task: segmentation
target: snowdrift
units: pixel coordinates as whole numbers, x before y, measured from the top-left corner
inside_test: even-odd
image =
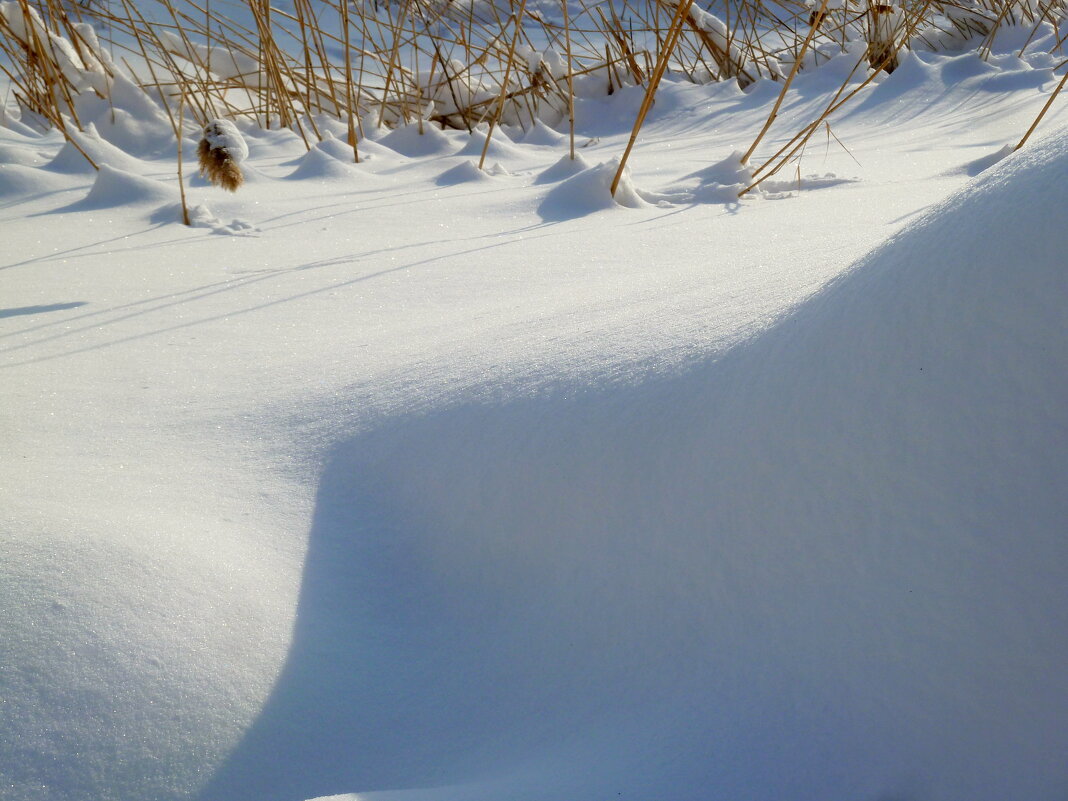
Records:
[[[718,360],[637,384],[572,385],[529,395],[460,404],[389,423],[336,447],[320,484],[291,653],[267,706],[200,799],[296,799],[350,791],[408,800],[654,798],[664,801],[914,799],[1055,801],[1068,794],[1068,538],[1068,270],[1068,233],[1058,218],[1068,199],[1068,137],[1061,136],[1010,157],[878,250],[782,322]]]

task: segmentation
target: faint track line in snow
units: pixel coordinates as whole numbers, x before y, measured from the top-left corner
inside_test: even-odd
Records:
[[[70,350],[0,365],[0,370],[45,362],[111,347],[259,311],[282,304],[318,295],[408,269],[510,245],[526,245],[530,239],[514,238],[507,240],[408,263],[327,286],[292,295],[288,297],[162,328]],[[282,270],[269,274],[228,282],[227,288],[242,286],[272,278],[278,273],[336,265],[390,252],[397,249],[388,249],[365,253],[353,258],[339,257],[335,260]],[[83,332],[100,328],[96,323],[1,349],[0,354],[14,352]],[[112,325],[182,303],[187,303],[227,291],[219,289],[172,303],[166,303],[107,321],[106,325]],[[538,225],[530,228],[550,227]],[[104,310],[92,314],[105,314]]]
[[[287,213],[258,223],[266,231],[274,231],[327,219],[364,214],[385,209],[401,207],[410,208],[413,202],[405,199],[414,196],[421,198],[424,203],[436,201],[443,201],[448,198],[432,195],[428,197],[424,191],[402,192],[387,196],[387,200],[396,200],[396,202],[354,207],[349,203],[341,203],[318,207],[315,211],[319,211],[329,208],[343,208],[347,210],[347,214],[323,214],[313,217],[304,217],[278,225],[271,226],[272,222],[305,213],[305,209]],[[460,196],[465,198],[508,191],[513,187],[503,186],[476,192],[464,193]]]
[[[237,279],[226,283],[226,288],[206,292],[169,303],[162,303],[151,308],[144,309],[106,321],[105,325],[111,325],[129,320],[147,314],[184,303],[202,299],[226,291],[227,289],[241,287],[264,280],[268,277],[262,275],[255,278]],[[47,336],[28,342],[0,348],[0,354],[13,352],[87,331],[98,329],[103,326],[98,323],[92,323],[78,328],[66,330],[61,333]],[[123,308],[127,308],[137,304],[127,304],[126,306],[89,313],[75,320],[100,315]],[[71,321],[67,320],[46,324],[50,326]],[[94,345],[72,353],[95,349]],[[26,332],[14,332],[5,336],[12,336],[16,334]],[[25,364],[40,360],[33,360],[17,364]],[[52,357],[59,356],[66,354],[56,354]],[[13,364],[3,366],[17,366]],[[220,286],[215,284],[209,287]]]
[[[3,339],[78,321],[106,314],[140,306],[157,301],[179,297],[183,295],[189,295],[216,287],[235,284],[233,279],[203,286],[196,289],[179,292],[164,296],[157,296],[112,307],[84,313],[71,317],[39,324],[15,331],[0,334],[0,339]],[[0,350],[0,352],[17,349],[14,347]],[[37,340],[42,342],[47,340]]]
[[[0,270],[10,269],[53,260],[61,258],[74,258],[105,255],[144,249],[155,246],[155,242],[150,246],[138,246],[114,250],[107,250],[84,252],[89,248],[96,247],[119,241],[126,240],[139,235],[149,233],[164,226],[166,224],[159,224],[132,234],[121,235],[62,251],[58,251],[26,259],[22,261],[0,266]],[[177,244],[186,240],[176,239],[160,244],[167,245]],[[35,216],[45,216],[55,212],[49,211]]]

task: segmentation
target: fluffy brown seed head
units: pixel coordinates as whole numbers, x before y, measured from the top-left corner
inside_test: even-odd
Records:
[[[200,172],[212,185],[219,186],[228,191],[235,192],[243,183],[244,177],[237,163],[225,148],[213,147],[206,138],[202,138],[198,147],[198,157]]]

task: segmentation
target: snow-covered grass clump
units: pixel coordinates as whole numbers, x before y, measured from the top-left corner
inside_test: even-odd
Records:
[[[248,158],[248,146],[235,124],[225,119],[211,120],[205,127],[198,148],[198,160],[201,174],[213,185],[220,186],[229,191],[235,191],[244,183],[244,176],[239,165]]]

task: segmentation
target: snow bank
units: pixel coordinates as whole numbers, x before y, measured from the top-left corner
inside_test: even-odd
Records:
[[[518,160],[524,158],[524,152],[515,146],[504,132],[498,127],[494,132],[487,150],[487,157],[494,160],[509,159]],[[479,124],[464,145],[455,155],[472,157],[481,157],[489,129],[487,124]]]
[[[351,147],[346,147],[348,151],[348,160],[343,162],[327,150],[316,145],[300,158],[297,167],[286,177],[296,180],[310,179],[321,180],[351,180],[359,175],[354,165]],[[337,144],[337,139],[331,141]]]
[[[522,138],[523,144],[531,146],[558,147],[563,145],[568,139],[567,135],[558,132],[550,127],[540,120],[536,120],[526,133]]]
[[[625,169],[614,195],[611,190],[613,179],[619,167],[619,158],[581,170],[550,189],[539,205],[538,213],[545,222],[558,222],[617,207],[642,208],[650,205],[641,191],[634,185],[629,168]]]
[[[6,163],[0,162],[0,198],[5,200],[15,198],[20,199],[36,193],[44,193],[58,191],[67,187],[67,182],[62,177],[51,174],[35,168],[16,163]]]
[[[1068,671],[1068,495],[1068,311],[1067,232],[1057,218],[1067,199],[1068,135],[1010,157],[877,251],[794,314],[721,360],[636,385],[572,386],[460,406],[402,420],[338,446],[321,481],[291,654],[264,713],[201,798],[293,799],[350,791],[390,790],[380,798],[426,801],[503,797],[522,800],[638,796],[699,801],[715,798],[805,801],[872,798],[1058,801],[1068,783]]]
[[[177,193],[175,188],[152,179],[114,168],[107,164],[102,163],[93,184],[85,198],[67,210],[88,209],[99,209],[161,203],[174,200]]]
[[[343,138],[339,138],[329,131],[325,131],[322,140],[313,145],[312,149],[317,150],[346,165],[355,165],[353,149],[347,140],[347,130],[342,133]],[[360,164],[384,158],[396,162],[402,159],[398,153],[371,140],[364,138],[358,140],[357,145]],[[285,163],[298,166],[302,163],[303,156],[293,161]],[[362,177],[369,178],[369,173],[364,172]]]
[[[537,185],[556,183],[572,177],[590,168],[589,164],[580,152],[576,152],[574,160],[568,154],[561,157],[552,165],[538,174],[533,183]]]
[[[477,164],[470,160],[466,160],[443,171],[434,182],[439,186],[452,186],[465,183],[476,182],[491,182],[493,179],[488,171],[480,170]]]
[[[70,142],[66,142],[55,157],[48,165],[48,169],[58,173],[92,175],[95,171],[93,166],[86,158],[87,154],[97,165],[108,164],[118,169],[133,172],[144,170],[144,163],[126,153],[100,136],[94,125],[90,124],[84,133],[68,128],[68,135],[77,143],[77,147]]]
[[[421,125],[417,123],[411,123],[398,127],[381,138],[380,144],[408,157],[424,157],[434,155],[443,155],[453,151],[455,147],[451,138],[433,123],[426,122]]]

